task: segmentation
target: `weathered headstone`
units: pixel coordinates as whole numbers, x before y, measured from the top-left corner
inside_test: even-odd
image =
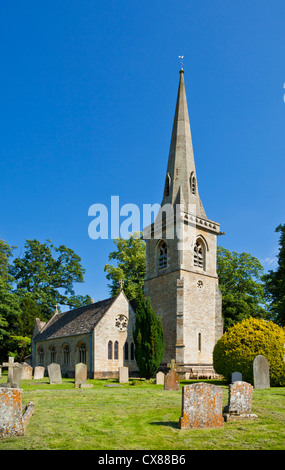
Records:
[[[62,383],[62,379],[61,372],[60,364],[54,363],[50,364],[49,364],[47,368],[48,369],[49,381],[50,384],[60,384]]]
[[[234,372],[233,374],[232,372],[232,378],[231,382],[233,383],[237,381],[242,381],[242,373],[238,372]]]
[[[83,363],[77,363],[75,367],[75,388],[79,388],[79,386],[86,383],[87,381],[87,365]]]
[[[259,356],[256,356],[253,362],[253,371],[254,387],[257,389],[271,388],[270,387],[269,364],[267,359],[262,355],[257,355]]]
[[[22,378],[23,370],[23,365],[19,363],[14,363],[13,372],[13,386],[20,387]]]
[[[196,383],[182,387],[182,415],[180,418],[179,425],[180,429],[194,428],[223,427],[224,421],[222,413],[223,389],[217,386],[205,383]]]
[[[164,384],[164,390],[170,390],[175,391],[180,389],[180,376],[178,372],[180,370],[174,359],[172,359],[170,364],[167,364],[168,368],[169,366],[170,368],[169,372],[165,375]]]
[[[224,417],[225,421],[234,421],[246,419],[254,419],[258,416],[252,413],[252,400],[253,386],[246,382],[240,381],[236,381],[229,385],[229,395],[228,404],[224,410]]]
[[[44,377],[45,367],[41,366],[36,366],[34,370],[34,379],[36,380],[45,378]]]
[[[31,380],[33,377],[33,367],[32,367],[28,364],[24,362],[22,365],[23,365],[23,369],[22,378],[24,380]]]
[[[129,379],[129,372],[128,367],[119,367],[119,383],[128,383]]]
[[[165,375],[162,371],[158,371],[160,372],[157,372],[156,377],[156,384],[160,385],[164,385],[164,379]]]
[[[23,415],[22,398],[22,389],[18,388],[8,388],[0,388],[0,437],[20,436],[24,435],[26,425],[33,411],[35,403],[31,402],[25,407],[25,411]]]
[[[12,357],[10,356],[7,363],[4,362],[2,365],[2,367],[8,367],[8,375],[7,384],[12,384],[13,382],[13,373],[14,361],[14,357]]]

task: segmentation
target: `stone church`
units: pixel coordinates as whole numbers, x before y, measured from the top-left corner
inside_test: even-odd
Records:
[[[153,308],[162,321],[165,341],[165,353],[161,366],[162,370],[172,358],[182,366],[188,378],[196,370],[211,369],[213,348],[223,331],[221,307],[222,303],[216,268],[217,246],[217,237],[220,233],[220,224],[207,218],[199,195],[184,81],[184,72],[181,68],[178,93],[164,190],[160,211],[155,222],[143,231],[146,244],[146,265],[145,296],[149,297]],[[46,324],[36,319],[32,341],[32,366],[46,366],[53,362],[59,363],[63,372],[70,376],[74,376],[75,364],[79,362],[87,363],[89,378],[118,377],[119,366],[127,366],[131,375],[138,374],[134,351],[133,330],[135,322],[135,306],[133,301],[129,302],[121,288],[119,294],[115,297],[63,313],[56,312]],[[162,208],[169,208],[166,212]]]

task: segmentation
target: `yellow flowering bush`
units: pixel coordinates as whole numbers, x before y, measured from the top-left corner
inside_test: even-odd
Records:
[[[262,355],[266,357],[269,363],[270,382],[271,386],[285,386],[285,367],[284,358],[285,330],[273,322],[251,317],[243,321],[234,325],[226,331],[216,344],[213,353],[213,363],[216,372],[224,376],[226,380],[231,381],[231,374],[236,371],[242,373],[243,381],[253,384],[253,360],[258,355]]]

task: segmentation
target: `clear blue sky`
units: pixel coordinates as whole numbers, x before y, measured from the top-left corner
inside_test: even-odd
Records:
[[[64,244],[81,256],[83,265],[86,269],[85,284],[76,287],[77,294],[88,294],[96,300],[109,297],[104,269],[114,245],[112,240],[91,240],[88,236],[88,208],[95,203],[110,205],[111,195],[119,195],[121,204],[161,203],[179,78],[178,55],[184,55],[185,80],[200,195],[208,217],[220,223],[225,234],[218,243],[231,251],[248,252],[257,257],[267,270],[272,265],[278,244],[278,235],[274,231],[278,224],[284,223],[285,125],[285,0],[185,0],[181,1],[95,0],[51,0],[47,2],[14,0],[0,4],[0,105],[1,121],[0,144],[0,237],[17,246],[16,255],[21,254],[26,239],[51,240],[55,245]]]

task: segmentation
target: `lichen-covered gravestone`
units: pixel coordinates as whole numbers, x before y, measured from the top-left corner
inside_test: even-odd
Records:
[[[23,367],[22,379],[31,380],[33,377],[33,367],[29,365],[30,364],[24,362],[22,365]]]
[[[23,436],[24,434],[27,423],[33,412],[34,408],[34,403],[30,401],[26,407],[23,415],[22,398],[22,389],[18,388],[10,388],[4,387],[0,389],[0,438],[4,438],[14,436]]]
[[[179,368],[176,363],[174,359],[172,359],[170,364],[168,364],[168,368],[169,366],[170,368],[169,372],[165,375],[164,384],[164,390],[170,390],[175,391],[180,389],[180,376],[178,372]]]
[[[48,370],[49,380],[50,384],[60,384],[62,383],[62,379],[61,372],[60,364],[54,363],[48,365]]]
[[[270,387],[269,364],[267,359],[262,355],[257,355],[259,356],[256,356],[253,362],[253,371],[254,387],[257,389],[271,388]]]
[[[223,392],[222,388],[214,385],[203,383],[196,383],[182,387],[182,415],[180,418],[179,425],[180,429],[196,428],[201,429],[201,428],[224,427],[224,422],[222,412]]]
[[[235,421],[247,419],[254,419],[258,416],[252,413],[252,400],[253,386],[247,382],[239,381],[235,381],[234,383],[229,385],[229,395],[228,404],[224,410],[224,417],[225,421]]]

